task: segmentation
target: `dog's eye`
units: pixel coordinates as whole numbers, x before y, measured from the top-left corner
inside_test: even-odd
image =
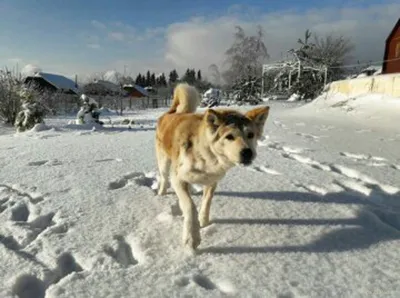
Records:
[[[226,137],[226,139],[231,140],[231,141],[234,140],[234,136],[232,134],[228,134]]]
[[[249,132],[247,136],[250,140],[251,139],[254,138],[254,133],[253,132]]]

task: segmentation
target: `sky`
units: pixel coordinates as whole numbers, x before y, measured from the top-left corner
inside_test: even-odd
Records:
[[[188,68],[201,69],[206,77],[209,65],[215,64],[223,68],[224,52],[232,44],[235,26],[239,25],[249,34],[254,34],[258,24],[263,27],[265,35],[264,40],[270,56],[268,64],[281,59],[289,49],[295,46],[298,38],[303,37],[306,29],[319,34],[342,34],[351,39],[355,46],[354,59],[364,62],[369,61],[379,61],[383,59],[384,42],[400,15],[400,2],[391,0],[301,0],[240,0],[236,1],[218,0],[155,0],[151,1],[141,0],[95,0],[78,1],[74,0],[0,0],[0,67],[26,69],[37,67],[44,71],[62,74],[71,77],[77,74],[79,78],[90,76],[96,73],[114,70],[133,76],[147,71],[168,73],[175,68],[181,73]]]

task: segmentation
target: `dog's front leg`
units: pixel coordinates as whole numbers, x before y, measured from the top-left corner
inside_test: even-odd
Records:
[[[214,184],[210,185],[204,186],[203,192],[203,196],[201,202],[201,206],[199,216],[200,227],[204,227],[208,225],[209,225],[210,219],[209,221],[210,213],[210,209],[212,200],[217,184]]]
[[[173,174],[171,181],[172,186],[174,189],[179,200],[179,204],[184,217],[182,241],[184,246],[190,249],[196,249],[199,245],[201,241],[200,232],[200,227],[198,219],[198,215],[196,207],[191,198],[189,192],[189,184],[185,182],[180,180]]]

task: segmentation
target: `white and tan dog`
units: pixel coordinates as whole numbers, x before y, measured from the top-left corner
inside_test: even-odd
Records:
[[[194,87],[184,83],[176,86],[173,97],[172,107],[158,119],[156,134],[156,150],[160,179],[159,195],[164,195],[167,191],[169,174],[171,177],[171,185],[179,200],[179,204],[184,217],[183,230],[183,245],[192,250],[197,248],[201,241],[200,227],[208,226],[211,201],[218,182],[223,178],[228,170],[238,164],[250,165],[256,156],[257,139],[261,137],[264,125],[269,113],[269,107],[259,107],[251,110],[244,114],[233,110],[217,110],[209,109],[203,114],[195,114],[196,109],[200,102],[200,95]],[[191,198],[189,188],[190,184],[198,184],[203,185],[203,196],[199,214]]]

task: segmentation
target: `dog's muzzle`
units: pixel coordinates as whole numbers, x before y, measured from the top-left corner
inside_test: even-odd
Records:
[[[240,155],[240,163],[246,165],[252,164],[251,163],[253,158],[253,154],[254,155],[252,150],[248,148],[241,150]]]

